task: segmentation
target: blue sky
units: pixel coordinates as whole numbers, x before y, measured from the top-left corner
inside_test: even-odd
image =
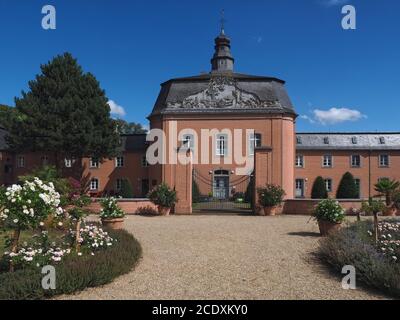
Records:
[[[27,83],[40,71],[39,67],[56,55],[68,51],[76,57],[85,70],[95,74],[110,99],[125,110],[124,119],[144,123],[158,95],[160,83],[174,77],[194,75],[210,70],[210,59],[213,53],[213,40],[219,31],[220,10],[225,8],[226,32],[232,39],[232,50],[236,61],[234,69],[238,72],[278,77],[287,81],[287,89],[300,117],[297,123],[298,131],[400,131],[399,113],[400,83],[400,2],[396,0],[248,0],[163,0],[45,0],[0,0],[0,103],[13,105],[14,97],[27,88]],[[354,5],[357,11],[357,30],[343,30],[341,26],[342,6],[348,3]],[[57,11],[57,30],[47,31],[41,28],[42,7],[47,4],[53,4]]]

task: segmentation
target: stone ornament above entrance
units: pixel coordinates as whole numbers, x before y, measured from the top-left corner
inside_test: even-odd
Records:
[[[279,101],[262,101],[257,95],[245,91],[239,88],[235,79],[224,76],[211,77],[211,78],[206,89],[187,97],[183,101],[177,102],[171,102],[167,103],[167,108],[170,109],[251,109],[275,107],[279,107],[280,105]]]

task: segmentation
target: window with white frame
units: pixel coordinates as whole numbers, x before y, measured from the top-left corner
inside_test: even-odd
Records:
[[[143,155],[141,161],[142,167],[149,167],[149,163],[148,163],[146,155]]]
[[[328,168],[332,167],[332,156],[330,155],[324,155],[323,158],[323,162],[322,164],[324,168]]]
[[[251,133],[249,139],[249,155],[254,155],[255,151],[255,148],[260,147],[261,147],[261,134],[255,133]]]
[[[122,156],[118,156],[120,157],[116,157],[115,160],[115,165],[117,168],[124,167],[124,157]]]
[[[379,166],[382,167],[389,167],[389,155],[385,154],[381,154],[383,155],[379,155]]]
[[[99,168],[99,159],[97,157],[94,157],[90,158],[90,168]]]
[[[361,180],[356,178],[357,179],[354,179],[357,190],[358,196],[357,198],[360,198],[361,196]]]
[[[303,168],[304,166],[304,156],[302,155],[296,155],[295,162],[295,166],[298,168]]]
[[[20,168],[24,168],[25,166],[25,157],[23,156],[19,156],[17,159],[17,166]]]
[[[351,166],[354,167],[360,167],[361,165],[361,156],[359,155],[352,155],[351,158]]]
[[[90,182],[90,190],[93,191],[98,190],[99,188],[99,180],[96,178],[92,178]]]
[[[327,192],[331,192],[333,191],[332,186],[332,179],[325,179],[325,183]]]
[[[194,136],[190,134],[186,134],[188,135],[184,135],[183,138],[182,142],[183,144],[183,148],[187,150],[189,149],[193,151],[194,149]]]
[[[116,189],[117,191],[121,191],[123,182],[123,179],[117,179],[116,182]]]
[[[218,134],[216,138],[216,155],[219,156],[226,156],[227,154],[227,139],[228,139],[227,135],[223,134]]]

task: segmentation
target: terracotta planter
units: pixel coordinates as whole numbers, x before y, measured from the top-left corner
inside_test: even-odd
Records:
[[[277,211],[277,207],[264,207],[264,215],[267,216],[275,216]]]
[[[396,216],[397,212],[397,209],[395,208],[387,208],[384,213],[384,216]]]
[[[171,208],[169,207],[158,206],[158,211],[161,216],[169,216],[170,214]]]
[[[340,229],[341,227],[341,223],[336,223],[320,220],[322,221],[318,221],[320,232],[322,236],[326,236],[333,232],[334,232]]]
[[[101,220],[103,225],[106,227],[108,227],[114,230],[119,230],[123,228],[124,218],[115,218],[111,219],[103,219]]]

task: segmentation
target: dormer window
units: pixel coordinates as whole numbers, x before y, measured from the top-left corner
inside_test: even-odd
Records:
[[[352,139],[352,144],[357,144],[358,142],[357,137],[352,137],[351,141]]]
[[[324,144],[328,145],[329,143],[329,138],[328,137],[324,137],[323,141],[324,143]]]
[[[380,137],[379,139],[379,143],[383,145],[384,144],[386,143],[385,138],[386,137]]]
[[[297,136],[296,138],[297,144],[300,144],[298,145],[302,144],[302,140],[300,136]]]

